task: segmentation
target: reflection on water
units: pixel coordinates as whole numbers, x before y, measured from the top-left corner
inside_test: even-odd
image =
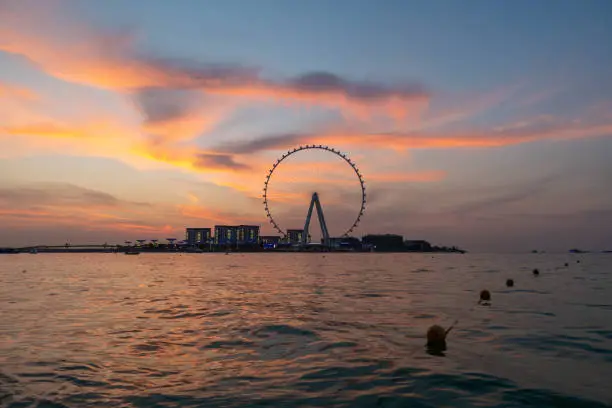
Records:
[[[574,255],[485,256],[473,255],[327,254],[230,254],[145,254],[135,258],[111,254],[73,255],[1,255],[0,266],[0,406],[15,407],[35,406],[56,407],[108,406],[167,407],[194,406],[349,406],[353,407],[448,406],[605,406],[612,403],[609,380],[612,376],[612,256],[600,255]],[[447,339],[447,350],[426,350],[425,333],[433,323],[448,327],[457,319],[457,323]],[[491,290],[491,306],[477,305],[481,289]],[[507,278],[514,279],[514,288],[504,286]],[[537,278],[530,272],[536,267],[541,271]]]

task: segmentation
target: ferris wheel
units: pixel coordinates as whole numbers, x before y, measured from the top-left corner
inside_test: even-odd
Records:
[[[309,150],[318,150],[323,151],[341,158],[346,165],[350,166],[358,181],[358,188],[360,188],[360,202],[356,203],[359,207],[356,218],[340,236],[345,237],[352,233],[354,229],[358,226],[364,214],[366,206],[366,191],[364,179],[361,173],[354,162],[348,155],[326,145],[305,145],[289,150],[276,160],[267,174],[265,179],[263,191],[263,202],[266,214],[272,227],[286,238],[288,232],[281,227],[272,213],[271,208],[271,202],[269,194],[269,185],[277,171],[281,163],[290,157]],[[321,205],[318,198],[318,194],[314,191],[309,209],[304,230],[304,240],[306,240],[308,235],[308,227],[313,209],[315,205],[323,234],[327,239],[329,236],[323,216]]]

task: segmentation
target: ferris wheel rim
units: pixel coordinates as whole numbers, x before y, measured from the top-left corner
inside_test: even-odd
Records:
[[[301,151],[308,150],[323,150],[331,153],[344,160],[353,170],[359,181],[361,189],[361,203],[359,213],[350,227],[340,237],[347,237],[357,228],[364,214],[366,206],[366,190],[364,178],[354,162],[347,154],[326,145],[313,145],[300,146],[289,150],[277,159],[268,172],[264,183],[263,196],[263,202],[267,217],[273,228],[285,237],[288,236],[286,232],[282,230],[274,218],[269,208],[268,191],[268,184],[277,167],[287,158]]]

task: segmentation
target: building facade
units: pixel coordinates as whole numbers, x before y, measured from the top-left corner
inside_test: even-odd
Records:
[[[237,244],[240,245],[250,245],[248,246],[258,245],[259,241],[259,233],[260,227],[252,225],[239,225],[237,228]]]
[[[186,228],[185,240],[188,246],[193,246],[210,243],[211,238],[211,228]]]
[[[214,244],[219,245],[235,245],[237,242],[238,230],[238,226],[216,225],[214,233]]]
[[[428,252],[432,250],[432,246],[431,245],[428,241],[422,240],[405,240],[404,243],[405,248],[407,251],[424,252]]]
[[[362,245],[361,241],[357,238],[353,237],[332,237],[329,241],[330,247],[336,249],[341,250],[345,250],[362,251]]]
[[[273,249],[277,247],[280,243],[281,241],[281,237],[279,236],[260,236],[260,242],[263,248],[266,249]]]
[[[287,239],[288,243],[293,244],[298,244],[302,242],[303,233],[304,233],[303,229],[288,229],[287,232]]]
[[[386,234],[383,235],[367,235],[362,238],[362,243],[369,247],[373,247],[377,251],[404,251],[404,243],[402,235]]]

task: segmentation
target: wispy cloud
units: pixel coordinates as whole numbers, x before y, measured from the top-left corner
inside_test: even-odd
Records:
[[[258,218],[245,213],[232,213],[200,203],[166,204],[159,202],[153,204],[129,201],[104,192],[67,183],[44,182],[15,185],[0,188],[0,220],[6,232],[14,230],[35,231],[51,227],[55,229],[55,241],[41,242],[37,234],[31,234],[26,243],[35,244],[59,244],[58,239],[70,239],[74,228],[92,232],[109,232],[117,236],[124,236],[128,239],[138,238],[138,235],[146,234],[145,238],[160,238],[171,235],[181,236],[183,227],[195,222],[211,225],[222,223],[259,222]],[[9,239],[5,233],[0,239]]]
[[[0,99],[4,98],[13,100],[17,99],[30,101],[38,99],[38,95],[32,90],[30,88],[19,86],[14,85],[0,81]]]
[[[539,141],[552,141],[612,135],[612,122],[584,123],[577,121],[558,120],[550,117],[539,117],[528,121],[521,121],[502,126],[497,126],[488,130],[457,131],[441,132],[395,132],[365,133],[352,130],[341,130],[317,134],[287,134],[266,136],[244,142],[237,142],[222,144],[216,148],[220,151],[239,154],[255,153],[260,151],[271,150],[287,149],[298,144],[337,144],[398,150],[413,149],[462,148],[486,148],[499,147]]]
[[[445,213],[463,216],[473,214],[483,213],[492,210],[496,212],[503,211],[507,206],[524,200],[537,198],[540,196],[545,195],[547,191],[560,177],[556,175],[553,176],[541,177],[528,183],[523,183],[518,185],[500,186],[485,191],[481,191],[475,194],[479,198],[464,202],[442,210]]]
[[[243,170],[248,170],[249,166],[248,165],[236,162],[232,156],[223,154],[215,154],[199,153],[196,157],[195,163],[194,163],[197,168],[202,168],[209,169],[213,168],[218,169]]]
[[[271,148],[279,144],[288,145],[291,135],[255,141],[253,146],[243,146],[237,151],[203,149],[186,143],[210,131],[229,117],[235,107],[244,102],[257,103],[260,99],[319,105],[343,111],[345,115],[356,116],[384,115],[396,119],[405,117],[417,105],[427,104],[431,95],[422,84],[415,82],[393,84],[378,80],[358,80],[323,71],[307,72],[285,78],[272,78],[262,75],[260,69],[232,63],[199,61],[169,58],[144,52],[138,48],[137,39],[130,31],[111,31],[85,24],[61,2],[7,1],[3,2],[3,11],[0,15],[0,51],[25,57],[41,70],[61,80],[109,90],[124,95],[134,103],[142,118],[140,129],[127,131],[120,126],[121,134],[127,136],[123,142],[124,150],[139,157],[171,164],[191,171],[244,172],[253,168],[252,157],[248,162],[239,156],[253,150],[261,151],[264,143]],[[4,125],[0,132],[9,135],[72,138],[79,143],[105,131],[101,126],[72,125],[34,116],[25,121]],[[303,139],[296,135],[295,141]]]
[[[134,91],[133,98],[143,117],[142,129],[150,138],[151,144],[165,144],[190,140],[210,130],[223,120],[233,106],[219,98],[213,99],[198,91],[155,87],[153,88],[145,88]]]
[[[45,182],[47,183],[37,183],[32,185],[0,188],[0,203],[6,207],[10,207],[21,208],[28,205],[42,206],[47,205],[60,206],[65,205],[69,206],[106,207],[112,207],[117,206],[120,202],[117,198],[109,194],[69,184],[63,183]]]
[[[331,105],[360,107],[381,104],[396,109],[398,103],[426,99],[430,96],[421,84],[392,85],[374,81],[356,81],[328,72],[307,72],[285,80],[269,80],[260,75],[259,69],[221,62],[206,63],[144,55],[135,48],[133,36],[125,32],[110,32],[84,25],[75,20],[65,24],[70,15],[69,10],[25,0],[8,2],[0,19],[0,50],[25,56],[51,75],[66,80],[106,88],[125,90],[159,88],[183,90],[187,89],[239,96],[291,99]]]
[[[5,126],[0,126],[0,132],[15,136],[30,135],[55,138],[71,138],[82,139],[98,137],[102,137],[106,135],[111,136],[114,130],[104,124],[90,124],[82,127],[78,127],[73,124],[64,124],[53,122],[40,122],[21,125]]]

